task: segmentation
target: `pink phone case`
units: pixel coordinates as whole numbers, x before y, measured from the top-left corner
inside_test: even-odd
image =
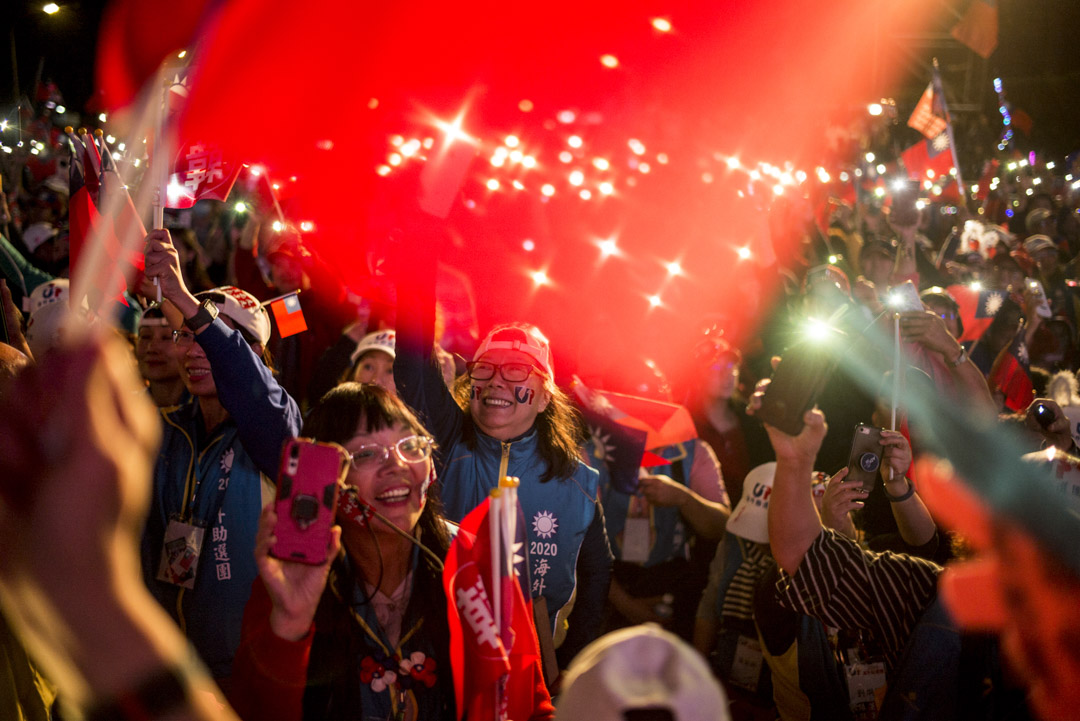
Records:
[[[335,518],[339,486],[348,471],[348,456],[345,450],[336,444],[319,443],[308,439],[292,439],[285,446],[280,467],[275,506],[277,521],[275,528],[276,543],[270,549],[270,554],[279,559],[317,565],[325,562],[330,538],[330,531]]]

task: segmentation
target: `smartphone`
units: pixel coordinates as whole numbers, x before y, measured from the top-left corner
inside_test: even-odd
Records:
[[[761,406],[754,414],[758,419],[792,436],[798,435],[805,425],[803,419],[805,413],[813,407],[824,388],[835,366],[836,347],[842,334],[834,332],[836,337],[829,337],[817,342],[804,341],[786,350],[764,393]]]
[[[271,555],[280,559],[315,565],[323,564],[326,560],[332,526],[335,518],[339,489],[348,471],[349,457],[345,449],[336,444],[320,443],[309,439],[297,438],[289,441],[284,448],[279,473],[275,506],[277,517],[275,528],[276,543],[270,549]]]
[[[1035,419],[1042,428],[1048,428],[1054,419],[1054,414],[1052,410],[1042,403],[1040,403],[1035,406],[1033,413]]]
[[[891,194],[891,206],[889,216],[890,225],[904,227],[916,225],[919,219],[919,213],[917,204],[919,192],[918,182],[910,179],[902,182],[902,186],[894,190]]]
[[[888,307],[896,313],[923,312],[925,308],[920,298],[919,293],[912,281],[908,280],[903,283],[893,287],[888,291],[887,300]]]
[[[1025,283],[1028,288],[1037,294],[1039,300],[1037,305],[1036,312],[1039,317],[1046,319],[1052,317],[1052,311],[1047,300],[1044,288],[1042,284],[1039,280],[1031,278],[1026,278]]]
[[[847,480],[857,479],[861,481],[862,489],[868,492],[872,490],[878,481],[879,471],[883,455],[883,448],[880,443],[881,435],[881,429],[863,424],[856,425],[848,466],[849,470]]]

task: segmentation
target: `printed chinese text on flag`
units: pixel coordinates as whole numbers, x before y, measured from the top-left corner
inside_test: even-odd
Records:
[[[468,710],[469,719],[528,719],[539,704],[550,704],[550,698],[543,684],[540,668],[539,645],[529,609],[516,575],[492,579],[492,554],[497,552],[491,545],[491,504],[488,498],[465,517],[446,557],[443,581],[447,596],[451,663],[454,673],[455,694],[459,719]],[[494,619],[494,602],[490,592],[495,582],[499,583],[502,616],[507,617],[507,633],[500,635]],[[497,690],[503,684],[505,708],[496,707]]]
[[[271,302],[270,307],[281,338],[285,338],[306,331],[307,327],[299,299],[295,292]]]
[[[1022,320],[1019,328],[1011,344],[1000,353],[994,364],[988,377],[988,384],[992,390],[1000,390],[1004,397],[1005,405],[1010,409],[1017,412],[1025,410],[1034,398],[1034,390],[1029,368],[1029,355],[1025,339],[1026,325]]]
[[[213,143],[195,142],[181,142],[178,146],[168,187],[168,199],[166,207],[177,209],[190,208],[199,200],[207,199],[222,201],[226,200],[239,174],[240,164],[227,160],[219,146]]]
[[[907,124],[928,138],[934,138],[946,130],[946,119],[935,112],[935,102],[934,83],[930,82],[926,88],[910,117]]]

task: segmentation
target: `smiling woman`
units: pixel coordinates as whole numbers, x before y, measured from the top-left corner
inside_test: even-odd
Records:
[[[611,559],[599,504],[597,474],[578,460],[579,431],[574,412],[565,394],[555,385],[551,347],[539,329],[526,324],[500,325],[488,332],[452,393],[445,386],[434,351],[434,256],[418,249],[408,257],[429,259],[430,267],[421,261],[413,265],[408,288],[400,288],[394,375],[400,397],[419,412],[439,445],[440,492],[451,520],[458,521],[480,504],[507,474],[521,479],[518,491],[528,541],[526,548],[532,595],[539,608],[546,604],[547,618],[538,617],[538,634],[552,634],[562,666],[598,634],[609,580]]]

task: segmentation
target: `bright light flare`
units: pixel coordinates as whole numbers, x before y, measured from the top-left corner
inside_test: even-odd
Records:
[[[403,156],[407,158],[412,157],[418,153],[421,147],[421,142],[417,139],[412,139],[401,146],[400,151]]]
[[[618,68],[619,62],[616,56],[610,54],[606,54],[601,56],[600,61],[603,66],[611,69]]]
[[[749,247],[744,246],[736,249],[736,252],[740,260],[746,260],[750,258],[752,254]]]
[[[573,159],[573,154],[568,151],[561,151],[558,157],[561,162],[566,163],[570,163]]]
[[[555,193],[555,187],[551,184],[544,184],[541,188],[541,192],[544,196],[548,197],[552,197]]]
[[[830,174],[826,171],[824,167],[817,167],[816,173],[818,178],[821,183],[829,183],[831,179]]]
[[[614,194],[614,186],[611,182],[605,181],[599,184],[598,188],[601,194],[608,196]]]
[[[527,155],[522,158],[521,162],[524,167],[528,169],[532,169],[536,167],[537,161],[535,157],[530,155]]]
[[[509,148],[514,148],[518,147],[520,143],[520,139],[514,135],[508,135],[504,141],[505,145]]]
[[[530,252],[535,249],[535,242],[531,239],[526,239],[522,241],[522,246],[525,251]]]
[[[490,191],[496,191],[500,189],[500,184],[498,180],[494,178],[492,178],[487,181],[486,186]]]
[[[883,111],[883,106],[879,103],[870,103],[867,107],[868,114],[876,117],[882,115]]]
[[[601,240],[596,244],[600,250],[602,258],[605,259],[609,257],[618,255],[619,251],[616,239],[612,238]]]
[[[679,261],[675,260],[664,264],[667,271],[670,276],[679,276],[683,275],[684,271]]]
[[[663,305],[662,299],[659,295],[650,295],[647,299],[651,308],[655,308],[659,307]]]
[[[665,33],[672,31],[672,24],[668,19],[661,17],[657,17],[652,19],[651,23],[654,29],[660,32]]]
[[[602,157],[598,157],[593,159],[593,164],[598,170],[605,171],[610,168],[610,164],[608,160]]]
[[[576,135],[571,135],[567,140],[567,144],[571,147],[576,149],[582,147],[583,141],[581,137]]]
[[[813,317],[809,317],[803,330],[806,337],[810,340],[816,342],[822,342],[828,339],[831,335],[829,325],[823,321]]]
[[[529,274],[536,288],[543,286],[547,286],[551,284],[551,280],[547,273],[543,270],[538,270],[532,271]]]
[[[248,212],[248,207],[246,203],[242,201],[240,201],[234,204],[234,212],[242,214]]]
[[[6,131],[9,127],[9,123],[7,119],[3,119],[1,120],[0,121],[0,132]]]
[[[52,15],[58,12],[60,9],[59,5],[51,2],[43,6],[42,11],[48,15]]]
[[[644,144],[639,140],[634,138],[628,139],[628,145],[632,152],[636,155],[642,155],[646,152],[646,148]]]
[[[729,170],[738,170],[741,166],[740,160],[736,157],[732,156],[727,159],[726,163]]]
[[[274,232],[282,232],[285,228],[285,224],[278,220],[274,220],[272,224],[272,228]]]
[[[302,232],[309,233],[314,231],[315,225],[313,221],[306,220],[300,222],[300,229]]]
[[[443,148],[445,149],[454,142],[460,141],[472,144],[476,144],[476,140],[463,131],[463,126],[464,120],[467,110],[463,108],[452,122],[447,122],[437,118],[434,120],[434,125],[440,129],[444,134]]]
[[[581,186],[584,182],[584,175],[582,171],[578,170],[573,170],[569,175],[568,180],[571,185],[577,186]]]

